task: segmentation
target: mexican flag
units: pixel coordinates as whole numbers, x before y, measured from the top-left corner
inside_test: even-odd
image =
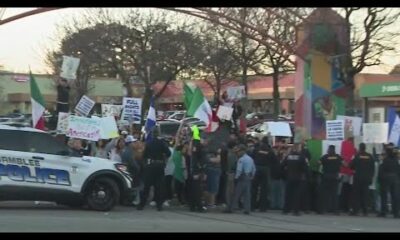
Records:
[[[186,83],[184,83],[184,87],[183,88],[184,92],[183,101],[186,108],[187,109],[189,109],[190,105],[193,95],[195,87],[191,86]]]
[[[37,129],[44,130],[45,128],[44,114],[45,108],[45,104],[43,96],[41,94],[35,79],[34,78],[31,72],[30,74],[30,83],[31,97],[32,111],[32,115],[33,127]]]
[[[206,98],[204,96],[200,88],[197,87],[194,91],[189,105],[190,105],[188,109],[187,110],[187,115],[195,117],[206,123],[208,132],[212,131],[211,127],[212,119],[212,109]]]

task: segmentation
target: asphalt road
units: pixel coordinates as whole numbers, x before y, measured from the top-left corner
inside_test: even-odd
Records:
[[[395,219],[388,217],[384,219],[373,216],[367,217],[358,217],[308,214],[298,217],[290,215],[283,215],[277,211],[272,211],[265,213],[254,212],[249,215],[245,215],[239,212],[232,214],[225,214],[216,209],[206,213],[193,213],[184,208],[176,207],[167,208],[160,213],[150,206],[143,211],[138,211],[134,208],[120,206],[109,212],[100,212],[73,209],[48,203],[43,203],[36,205],[32,202],[0,202],[0,232],[393,232],[400,231],[400,219]]]

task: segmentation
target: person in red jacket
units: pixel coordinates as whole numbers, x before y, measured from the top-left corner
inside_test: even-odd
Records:
[[[348,166],[354,157],[357,153],[357,150],[354,145],[354,139],[351,137],[346,140],[342,142],[341,155],[343,159],[346,164],[342,166],[340,172],[341,176],[341,180],[339,186],[340,198],[339,202],[340,208],[343,212],[349,212],[351,204],[351,196],[353,179],[354,171]]]

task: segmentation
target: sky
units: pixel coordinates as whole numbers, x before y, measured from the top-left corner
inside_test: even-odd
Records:
[[[67,8],[43,13],[31,16],[8,23],[0,26],[0,64],[6,70],[21,73],[25,73],[29,71],[29,67],[35,73],[50,73],[46,65],[44,59],[45,59],[46,49],[55,49],[58,47],[57,34],[57,25],[74,17],[78,17],[86,9],[82,8]],[[400,58],[393,54],[383,56],[382,60],[383,64],[367,68],[362,72],[377,73],[388,73],[395,65],[400,63]],[[7,8],[5,13],[2,19],[24,12],[35,9],[33,8]]]

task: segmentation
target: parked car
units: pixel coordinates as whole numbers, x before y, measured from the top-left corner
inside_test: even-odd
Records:
[[[168,117],[167,119],[170,119],[180,121],[186,117],[186,112],[182,111],[178,111],[180,112],[176,112]]]

